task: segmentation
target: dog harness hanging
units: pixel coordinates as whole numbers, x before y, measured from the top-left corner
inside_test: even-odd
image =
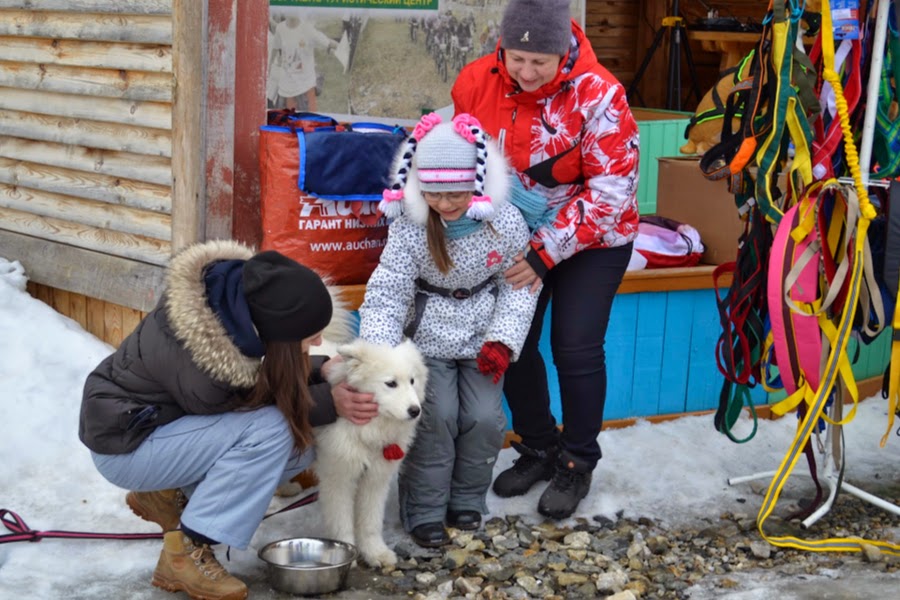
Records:
[[[822,418],[829,420],[824,413],[826,404],[834,389],[838,376],[842,377],[855,403],[858,396],[846,352],[860,298],[866,263],[866,235],[870,223],[877,213],[869,200],[863,180],[840,78],[834,70],[834,52],[830,4],[825,0],[822,4],[823,25],[822,30],[824,60],[823,75],[834,88],[845,146],[845,154],[856,186],[842,186],[834,182],[825,183],[838,192],[844,204],[846,222],[841,234],[846,241],[847,252],[838,252],[841,262],[845,263],[849,282],[837,325],[820,307],[794,305],[808,315],[815,316],[822,332],[828,341],[827,357],[822,364],[818,389],[813,390],[805,380],[783,407],[787,410],[792,403],[802,401],[805,405],[805,413],[800,420],[794,440],[770,483],[757,518],[758,531],[766,541],[777,546],[819,551],[862,552],[862,541],[872,545],[884,552],[900,556],[900,545],[887,542],[863,540],[859,538],[832,538],[820,540],[804,540],[792,535],[771,536],[765,532],[765,522],[772,512],[783,487],[794,468],[802,450]],[[792,234],[803,240],[819,221],[810,217],[816,213],[811,195],[806,194],[798,211],[801,218]],[[819,230],[819,240],[829,235],[828,230]],[[823,305],[834,295],[827,292]]]

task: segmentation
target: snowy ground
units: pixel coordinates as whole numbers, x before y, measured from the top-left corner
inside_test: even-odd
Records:
[[[82,385],[87,373],[112,349],[25,292],[25,275],[18,263],[0,259],[0,381],[3,417],[0,421],[0,452],[4,465],[0,479],[0,508],[18,513],[32,529],[107,532],[155,532],[155,527],[135,517],[123,503],[124,492],[108,483],[95,471],[88,452],[77,439],[77,424]],[[754,515],[762,499],[748,485],[728,486],[726,478],[776,468],[796,431],[794,418],[762,422],[752,442],[738,446],[714,431],[711,416],[686,418],[658,425],[641,422],[630,428],[602,432],[601,439],[605,457],[595,472],[591,494],[580,506],[580,516],[646,516],[670,525],[687,523],[742,506],[742,510]],[[111,598],[156,599],[177,598],[148,584],[159,553],[160,541],[50,540],[34,543],[0,544],[0,599],[90,599]],[[888,597],[897,589],[896,576],[857,566],[812,576],[787,575],[772,571],[729,576],[738,583],[725,596],[712,579],[689,590],[692,599],[829,598]],[[899,440],[893,435],[884,450],[877,445],[886,427],[887,403],[877,397],[863,403],[855,420],[846,429],[847,479],[862,488],[884,481],[900,481],[900,462],[896,461]],[[249,582],[253,598],[281,598],[266,585],[262,563],[256,557],[257,548],[275,539],[318,533],[318,507],[314,504],[265,520],[248,551],[232,550],[230,563],[221,549],[218,554],[229,570]],[[539,489],[520,499],[505,500],[489,495],[490,515],[520,514],[537,521],[536,506]],[[396,496],[390,498],[386,536],[390,544],[404,538],[396,514]],[[496,469],[506,469],[515,457],[515,451],[503,450]],[[350,589],[336,597],[361,599],[372,596]],[[810,486],[807,479],[794,476],[787,486]],[[366,572],[356,572],[350,582],[362,583]],[[273,509],[285,503],[275,499]]]

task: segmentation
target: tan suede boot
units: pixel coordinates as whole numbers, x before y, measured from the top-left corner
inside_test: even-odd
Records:
[[[180,517],[187,503],[187,499],[180,489],[168,489],[159,491],[145,492],[130,491],[126,496],[126,503],[136,515],[147,521],[154,522],[161,526],[164,532],[172,531],[178,528],[180,524]]]
[[[244,583],[228,573],[216,558],[211,548],[207,545],[198,545],[180,531],[171,531],[164,534],[164,545],[152,581],[152,585],[171,592],[185,591],[192,600],[244,600],[248,594],[248,589]]]

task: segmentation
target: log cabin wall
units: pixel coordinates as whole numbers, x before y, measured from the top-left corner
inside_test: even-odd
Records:
[[[200,39],[203,3],[187,0],[0,0],[0,247],[3,255],[22,261],[34,290],[52,287],[63,300],[51,300],[50,305],[72,307],[71,294],[83,298],[74,302],[76,312],[91,299],[131,310],[148,311],[157,303],[164,268],[173,250],[198,239],[203,207],[198,148],[200,115]]]

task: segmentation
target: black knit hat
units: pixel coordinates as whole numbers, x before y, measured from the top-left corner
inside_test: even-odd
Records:
[[[502,48],[545,54],[565,55],[569,50],[571,39],[571,23],[569,0],[509,0],[500,25],[500,44]]]
[[[333,307],[330,295],[323,281],[315,272],[278,252],[270,250],[257,254],[246,262],[243,268],[243,288],[253,323],[262,341],[300,341],[323,330],[331,320]]]

